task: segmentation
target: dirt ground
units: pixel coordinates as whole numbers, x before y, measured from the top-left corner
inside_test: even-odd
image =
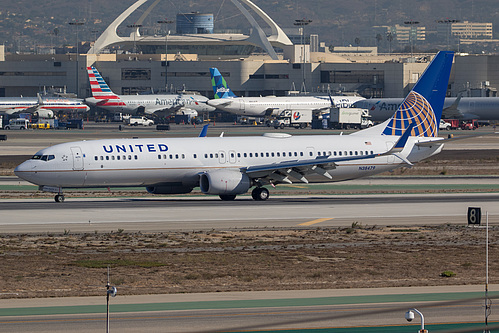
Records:
[[[0,273],[0,298],[54,297],[68,295],[79,296],[102,295],[105,289],[108,264],[111,269],[111,284],[116,285],[121,295],[162,293],[217,292],[232,291],[317,289],[330,288],[381,287],[475,284],[484,283],[485,269],[485,229],[462,226],[417,227],[411,228],[364,226],[354,222],[349,228],[227,230],[157,233],[151,234],[131,233],[121,230],[111,233],[72,234],[69,230],[65,234],[21,235],[0,235],[0,254],[2,266]],[[497,258],[499,254],[499,226],[490,231],[490,258]],[[499,262],[492,260],[490,265],[490,283],[499,283]]]
[[[364,226],[354,222],[350,228],[335,228],[227,230],[158,233],[154,234],[132,233],[120,229],[112,233],[73,234],[69,230],[62,234],[0,234],[0,298],[14,298],[103,295],[107,280],[107,266],[111,266],[111,283],[117,286],[121,295],[164,293],[338,288],[484,284],[485,268],[485,229],[462,226],[416,227],[412,228]],[[448,150],[410,169],[402,168],[392,175],[499,175],[499,150],[463,151]],[[499,226],[490,231],[490,258],[497,258],[499,254]],[[18,161],[11,158],[0,158],[0,172],[10,174]],[[499,262],[492,260],[490,265],[490,283],[499,283]]]

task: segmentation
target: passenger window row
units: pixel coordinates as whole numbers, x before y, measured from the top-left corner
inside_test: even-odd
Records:
[[[128,160],[132,160],[132,157],[134,160],[138,160],[138,155],[107,155],[105,156],[94,156],[94,160],[96,161],[101,160],[101,161],[105,160],[109,161],[110,160],[124,160],[122,161]]]

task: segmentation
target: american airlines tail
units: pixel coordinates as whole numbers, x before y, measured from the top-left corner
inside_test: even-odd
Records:
[[[448,51],[440,51],[429,65],[419,80],[390,119],[377,126],[357,132],[351,135],[373,135],[377,134],[395,136],[400,136],[411,126],[413,126],[409,136],[422,137],[437,137],[445,97],[448,85],[448,81],[452,65],[454,52]]]
[[[211,77],[213,92],[214,90],[214,97],[215,99],[226,98],[230,98],[237,97],[228,86],[225,80],[217,68],[210,68]]]
[[[92,95],[98,102],[95,104],[98,106],[121,106],[126,104],[121,100],[119,96],[112,92],[112,91],[109,87],[96,68],[92,67],[87,67],[87,70],[91,89]]]

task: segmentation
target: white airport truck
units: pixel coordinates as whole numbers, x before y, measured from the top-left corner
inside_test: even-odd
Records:
[[[131,116],[128,121],[130,126],[140,126],[138,125],[147,126],[152,126],[154,123],[154,121],[145,117],[141,116]]]
[[[368,109],[354,108],[335,108],[330,108],[329,127],[336,129],[358,129],[370,127],[375,124],[370,120],[371,117]]]
[[[302,110],[298,111],[290,110],[283,110],[272,123],[275,129],[282,128],[289,126],[289,127],[302,128],[306,128],[312,121],[312,110]]]

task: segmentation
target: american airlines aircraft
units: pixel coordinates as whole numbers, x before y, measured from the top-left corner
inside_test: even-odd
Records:
[[[215,99],[211,99],[207,103],[212,106],[225,111],[236,114],[254,117],[261,117],[265,116],[276,115],[285,110],[291,110],[295,111],[310,110],[315,111],[326,110],[330,108],[332,103],[337,107],[349,107],[355,102],[364,99],[363,97],[353,96],[297,96],[275,97],[237,97],[228,86],[227,83],[217,68],[210,68],[212,83]]]
[[[210,111],[214,111],[215,108],[206,104],[209,99],[201,95],[187,94],[164,94],[160,95],[156,94],[146,95],[116,95],[109,87],[98,71],[93,67],[87,67],[89,80],[93,97],[86,98],[85,102],[93,106],[97,106],[112,112],[123,112],[132,114],[141,113],[148,115],[167,115],[179,111],[193,116],[197,116],[197,112]]]
[[[56,193],[55,202],[64,201],[63,188],[142,186],[153,194],[173,194],[188,193],[198,186],[204,194],[219,195],[222,200],[233,200],[253,187],[252,196],[254,200],[267,200],[270,191],[263,185],[274,185],[296,181],[307,183],[318,177],[322,181],[341,181],[370,176],[404,166],[411,166],[417,162],[440,152],[446,139],[437,137],[443,103],[453,59],[453,52],[443,51],[438,53],[416,85],[390,119],[379,125],[347,135],[315,135],[293,136],[281,133],[273,133],[255,137],[210,137],[182,138],[114,139],[63,143],[43,149],[15,169],[15,175],[39,186],[40,190]]]
[[[39,93],[37,97],[4,97],[0,98],[0,113],[4,113],[10,115],[23,112],[36,114],[42,118],[50,118],[54,116],[54,112],[67,112],[72,111],[81,112],[85,112],[89,110],[89,108],[82,99],[65,98],[55,97],[41,97]]]
[[[490,120],[499,120],[499,97],[458,97],[453,97],[445,98],[442,118],[447,119],[454,119],[469,120],[473,119]],[[372,121],[383,121],[389,118],[404,100],[403,98],[385,98],[383,99],[366,99],[354,103],[354,106],[365,109],[369,109]]]

